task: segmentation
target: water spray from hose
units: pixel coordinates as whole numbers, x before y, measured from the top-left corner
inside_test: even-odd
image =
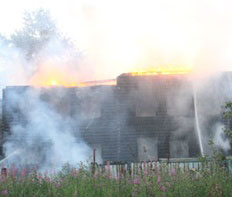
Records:
[[[4,163],[6,161],[12,157],[21,153],[21,151],[22,150],[18,149],[17,150],[10,154],[5,158],[0,161],[0,165]]]
[[[204,153],[202,141],[202,136],[200,127],[199,122],[198,111],[197,106],[197,102],[196,91],[194,87],[193,88],[194,105],[194,111],[195,119],[196,129],[198,137],[200,148],[201,156],[205,157],[204,156]]]

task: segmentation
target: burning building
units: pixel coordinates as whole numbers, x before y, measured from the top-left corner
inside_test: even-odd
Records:
[[[6,87],[3,91],[3,129],[5,138],[11,135],[11,131],[20,125],[20,128],[25,128],[29,123],[28,114],[35,103],[32,102],[34,94],[49,108],[58,113],[63,120],[69,123],[69,129],[78,140],[82,140],[92,149],[96,149],[98,162],[109,161],[141,161],[156,160],[160,158],[196,157],[201,155],[202,149],[201,144],[202,140],[197,127],[196,120],[196,98],[193,85],[188,74],[183,73],[170,75],[154,74],[127,73],[118,76],[115,85],[96,85],[84,87],[56,87],[38,88],[27,86],[22,86]],[[221,122],[221,118],[217,115],[207,115],[207,127],[212,127],[213,122]],[[231,80],[231,73],[224,73],[220,78],[221,80],[228,76]]]

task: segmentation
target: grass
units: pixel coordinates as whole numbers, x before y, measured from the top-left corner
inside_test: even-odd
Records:
[[[216,165],[210,168],[205,167],[198,171],[194,169],[183,172],[183,169],[179,169],[169,168],[165,165],[157,166],[145,170],[137,169],[136,173],[130,175],[129,171],[125,171],[121,174],[117,176],[112,175],[111,171],[107,167],[103,172],[97,169],[95,173],[93,174],[88,166],[81,165],[76,168],[72,168],[67,165],[60,172],[40,173],[35,169],[29,173],[25,170],[19,170],[13,167],[9,169],[7,175],[1,177],[0,184],[0,195],[3,196],[42,197],[49,196],[60,197],[101,196],[105,197],[116,196],[123,196],[128,197],[145,196],[178,197],[189,197],[194,196],[199,197],[204,196],[232,196],[232,177],[228,170],[222,166]]]

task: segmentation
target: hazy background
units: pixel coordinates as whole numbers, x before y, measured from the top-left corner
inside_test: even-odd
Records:
[[[22,28],[22,17],[25,10],[29,11],[39,8],[44,8],[50,11],[60,30],[66,35],[72,39],[76,46],[83,54],[85,58],[81,61],[85,68],[91,70],[91,74],[86,76],[86,80],[113,78],[122,73],[134,70],[138,67],[145,67],[183,65],[189,67],[200,68],[208,71],[214,69],[230,69],[232,62],[231,49],[232,51],[232,14],[231,10],[232,4],[231,0],[142,0],[144,1],[120,0],[116,1],[110,0],[62,0],[58,1],[52,0],[43,0],[37,1],[25,0],[17,1],[9,0],[2,3],[0,9],[0,32],[6,35],[10,35],[17,29]]]

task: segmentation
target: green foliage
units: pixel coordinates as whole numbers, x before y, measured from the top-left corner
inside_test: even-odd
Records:
[[[31,12],[24,12],[23,23],[23,27],[11,35],[9,39],[0,34],[0,44],[11,45],[21,50],[27,60],[31,60],[35,59],[37,54],[53,39],[59,40],[65,47],[70,48],[75,48],[73,44],[70,39],[62,35],[59,31],[56,24],[55,20],[51,16],[49,11],[44,9],[38,9]]]
[[[4,46],[4,49],[0,56],[3,55],[3,60],[8,62],[10,58],[4,53],[15,54],[13,57],[17,57],[17,60],[20,60],[20,64],[16,63],[15,66],[23,65],[23,69],[26,69],[21,73],[24,73],[24,77],[29,78],[35,74],[39,69],[41,65],[44,65],[44,62],[51,61],[55,66],[55,63],[60,65],[61,63],[64,67],[69,66],[70,69],[72,69],[78,64],[81,56],[81,52],[75,46],[71,39],[66,36],[60,31],[52,17],[49,11],[44,9],[37,9],[33,11],[28,11],[24,13],[22,27],[7,37],[0,33],[0,45]]]
[[[55,23],[52,19],[49,12],[46,10],[40,9],[33,12],[25,12],[23,20],[23,28],[20,30],[15,32],[11,37],[11,41],[16,47],[20,49],[24,52],[27,59],[32,59],[38,51],[40,51],[45,44],[51,39],[51,37],[57,34],[57,29]]]
[[[228,120],[228,124],[229,123],[226,127],[224,131],[226,135],[227,135],[231,142],[232,140],[232,130],[231,126],[232,126],[231,124],[232,120],[232,102],[228,102],[225,104],[225,108],[224,115],[225,119]]]
[[[88,166],[79,165],[79,168],[73,168],[67,164],[64,169],[57,173],[44,173],[42,174],[36,171],[30,174],[19,172],[15,173],[15,170],[11,170],[6,177],[1,177],[0,192],[0,196],[38,196],[42,197],[49,196],[64,196],[71,197],[100,196],[106,197],[113,196],[123,196],[127,197],[144,196],[184,196],[182,197],[190,196],[231,196],[232,190],[232,177],[225,168],[219,165],[212,165],[210,168],[206,166],[203,170],[198,171],[193,168],[187,171],[180,168],[171,168],[164,164],[150,169],[139,170],[131,176],[127,171],[124,173],[114,177],[107,168],[103,173],[99,168],[94,175]]]
[[[210,138],[208,143],[212,152],[212,154],[210,155],[206,155],[198,158],[199,161],[202,165],[204,170],[205,167],[207,167],[207,164],[209,161],[215,163],[219,163],[217,162],[223,163],[226,159],[226,158],[223,153],[219,150],[218,149],[215,145],[213,141],[212,137]]]
[[[225,105],[225,109],[224,116],[228,118],[232,118],[232,102],[227,102]]]
[[[219,161],[224,161],[226,158],[223,153],[219,150],[217,149],[219,148],[215,147],[212,137],[211,139],[210,137],[209,141],[209,145],[212,151],[212,156],[209,158],[216,162]]]

